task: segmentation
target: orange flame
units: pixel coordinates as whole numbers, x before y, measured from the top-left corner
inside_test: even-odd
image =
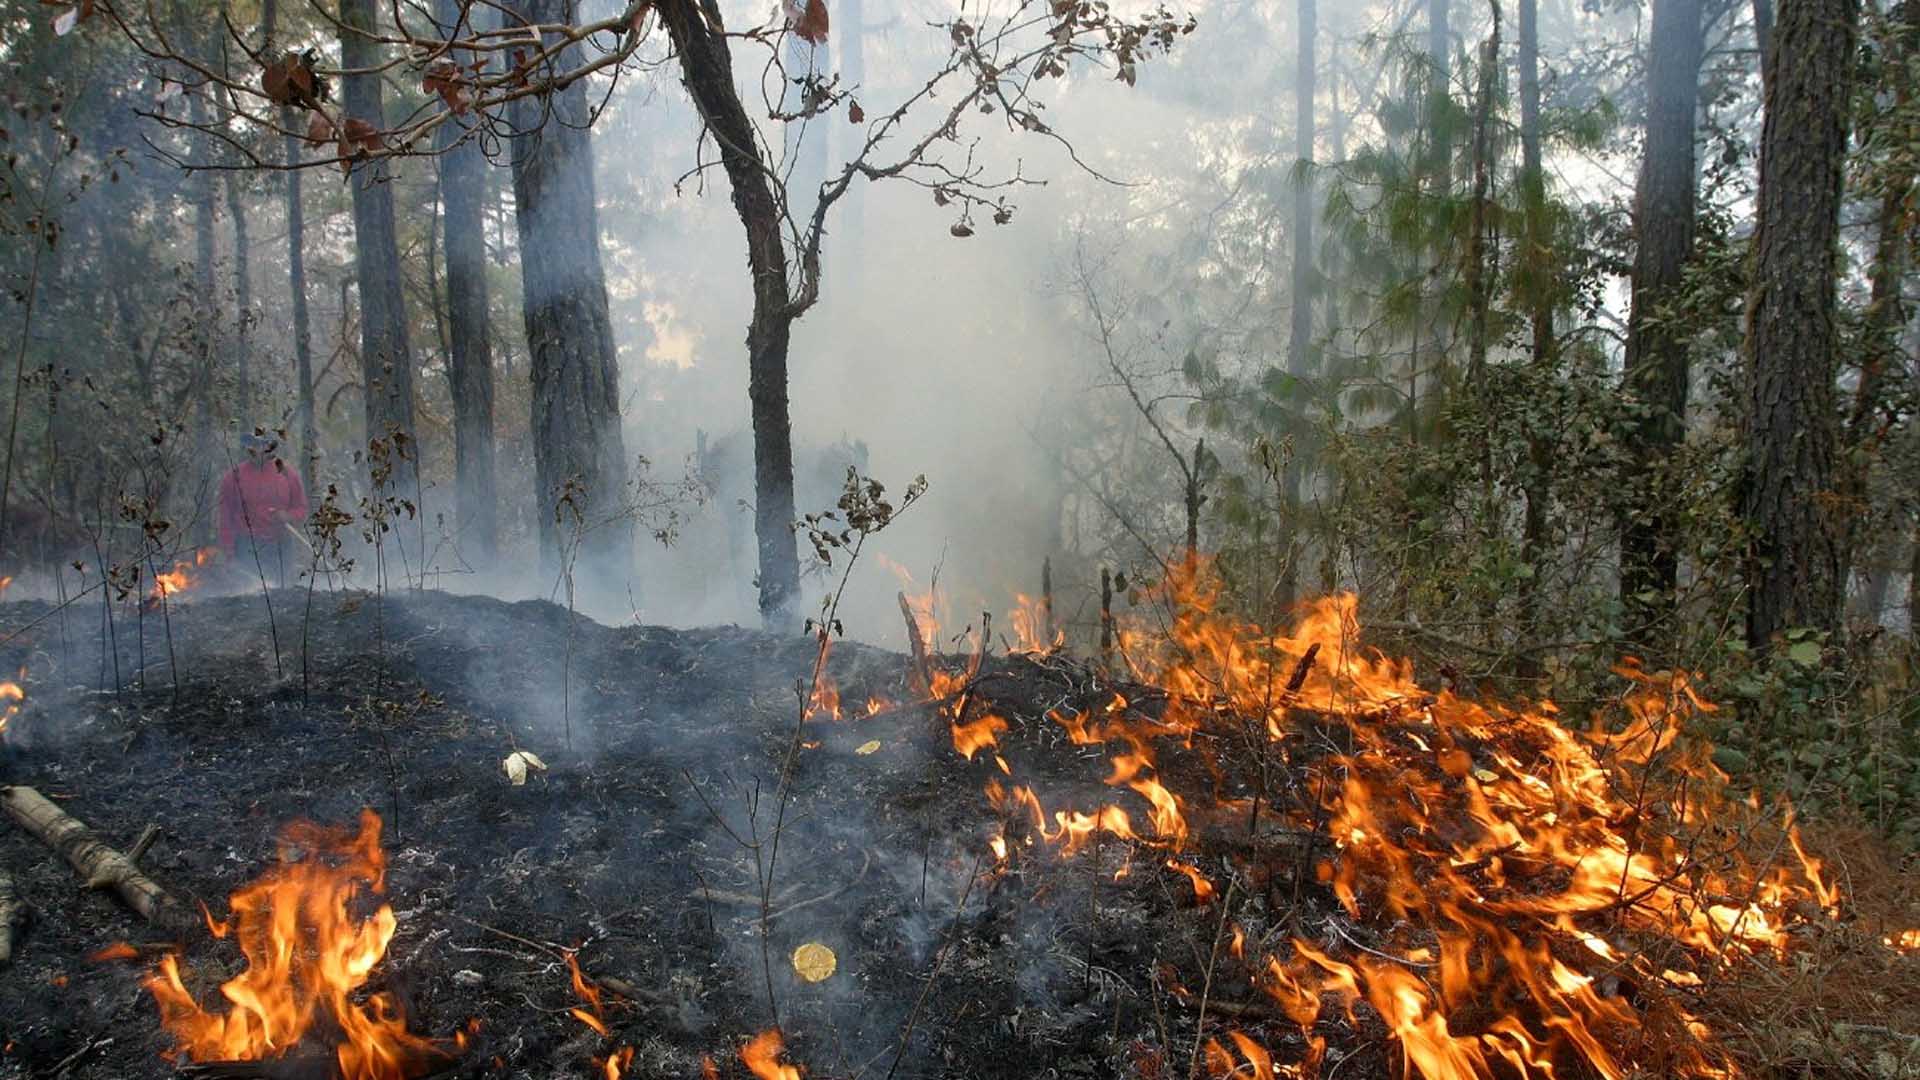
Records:
[[[20,712],[25,696],[24,691],[20,683],[12,681],[0,681],[0,737],[4,735],[10,720]],[[25,670],[21,669],[20,678],[25,679]]]
[[[201,571],[219,556],[219,548],[198,548],[191,559],[176,559],[171,570],[156,572],[153,576],[153,586],[148,595],[149,602],[157,602],[165,598],[171,598],[196,586],[202,577]]]
[[[452,1044],[409,1033],[400,1001],[384,991],[360,995],[396,930],[393,908],[383,903],[364,921],[349,913],[363,895],[378,896],[384,891],[385,857],[380,845],[381,821],[371,810],[364,810],[357,832],[298,822],[283,830],[278,864],[231,897],[232,933],[248,963],[246,970],[220,987],[231,1008],[221,1013],[205,1011],[184,986],[175,956],[166,955],[145,982],[177,1047],[171,1056],[195,1061],[276,1059],[314,1032],[328,1032],[341,1080],[403,1080],[443,1067],[464,1039],[458,1035]],[[224,938],[228,925],[213,924]]]
[[[586,978],[577,961],[576,951],[568,951],[563,954],[568,969],[572,988],[585,1006],[569,1008],[568,1013],[602,1037],[611,1037],[612,1033],[604,1018],[602,993],[599,987]],[[604,1058],[593,1058],[593,1063],[603,1080],[620,1080],[635,1054],[634,1047],[623,1046]]]
[[[783,1051],[783,1039],[778,1029],[769,1029],[758,1034],[741,1049],[740,1055],[750,1072],[759,1080],[801,1080],[804,1071],[797,1066],[780,1063],[779,1059]]]
[[[1402,1050],[1404,1076],[1434,1080],[1479,1080],[1498,1075],[1555,1076],[1557,1063],[1580,1060],[1588,1074],[1621,1078],[1647,1066],[1632,1059],[1648,1008],[1664,1008],[1681,1040],[1657,1065],[1668,1075],[1727,1076],[1733,1069],[1703,1026],[1671,1002],[1645,1001],[1632,986],[1699,978],[1646,960],[1675,953],[1614,945],[1646,935],[1693,952],[1695,967],[1784,952],[1799,911],[1836,911],[1843,900],[1820,859],[1806,852],[1792,821],[1730,796],[1707,748],[1682,738],[1693,717],[1713,710],[1685,675],[1624,666],[1618,731],[1575,732],[1551,702],[1504,706],[1418,685],[1411,664],[1360,646],[1357,597],[1343,593],[1310,605],[1290,632],[1272,632],[1223,614],[1203,565],[1177,573],[1165,588],[1172,626],[1160,634],[1122,627],[1123,655],[1137,677],[1161,690],[1166,704],[1149,717],[1119,695],[1088,712],[1051,714],[1076,745],[1110,747],[1108,784],[1146,800],[1145,836],[1120,807],[1048,810],[1032,787],[994,778],[985,789],[1006,830],[989,841],[997,858],[1037,838],[1066,855],[1102,834],[1161,849],[1165,866],[1188,877],[1202,903],[1215,887],[1178,857],[1193,828],[1185,798],[1166,787],[1154,751],[1168,741],[1209,754],[1263,732],[1270,745],[1296,741],[1294,710],[1308,707],[1342,725],[1339,750],[1321,734],[1307,756],[1309,807],[1266,813],[1333,841],[1312,875],[1377,942],[1350,949],[1295,939],[1270,955],[1244,957],[1262,989],[1307,1037],[1307,1055],[1297,1066],[1273,1061],[1266,1048],[1238,1034],[1201,1044],[1206,1066],[1216,1076],[1314,1075],[1325,1044],[1313,1032],[1328,1007],[1347,1015],[1362,1001],[1381,1017]],[[971,760],[1006,728],[950,717],[955,749]],[[1700,830],[1781,838],[1746,847],[1689,839]],[[1920,948],[1920,930],[1886,937],[1890,949]],[[1757,866],[1744,852],[1769,848],[1786,855]],[[1235,955],[1249,950],[1236,928]],[[960,680],[936,671],[936,686]]]

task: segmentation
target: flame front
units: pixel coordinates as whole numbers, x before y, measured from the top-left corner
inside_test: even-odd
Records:
[[[1796,910],[1836,911],[1841,896],[1800,842],[1789,812],[1771,820],[1758,804],[1730,798],[1706,748],[1680,738],[1692,717],[1712,710],[1682,675],[1618,668],[1629,684],[1614,731],[1574,732],[1550,702],[1508,707],[1418,686],[1410,664],[1358,646],[1357,598],[1340,594],[1310,606],[1291,633],[1271,633],[1218,612],[1203,568],[1190,568],[1167,585],[1171,627],[1160,633],[1123,632],[1121,653],[1137,678],[1162,690],[1166,705],[1150,715],[1119,694],[1092,710],[1051,714],[1075,745],[1105,748],[1111,768],[1106,784],[1133,795],[1094,809],[1051,808],[999,758],[985,791],[1003,823],[989,845],[999,861],[1037,840],[1068,855],[1102,834],[1161,850],[1160,866],[1187,879],[1198,904],[1218,900],[1216,884],[1185,852],[1196,822],[1259,822],[1259,803],[1169,790],[1156,764],[1156,748],[1169,744],[1213,756],[1216,775],[1234,771],[1222,748],[1245,745],[1304,769],[1308,806],[1264,809],[1277,828],[1326,835],[1332,847],[1307,869],[1374,943],[1363,946],[1331,927],[1326,938],[1269,941],[1257,957],[1236,925],[1231,954],[1304,1037],[1305,1057],[1285,1063],[1243,1031],[1204,1043],[1203,1063],[1214,1076],[1317,1076],[1325,1044],[1316,1027],[1364,1003],[1400,1046],[1403,1076],[1450,1080],[1575,1074],[1622,1077],[1651,1068],[1666,1075],[1727,1076],[1735,1071],[1701,1024],[1678,1004],[1670,988],[1699,984],[1698,970],[1786,950]],[[946,709],[955,749],[969,760],[997,744],[1009,725],[978,702],[970,719],[955,713],[966,694]],[[1308,709],[1338,730],[1296,730],[1295,711]],[[936,700],[965,680],[936,672]],[[1749,852],[1770,849],[1784,856],[1754,863]]]
[[[352,908],[383,892],[386,861],[380,845],[381,821],[371,810],[364,810],[357,832],[299,822],[282,833],[279,862],[258,880],[232,895],[230,921],[207,923],[217,937],[233,936],[247,961],[246,970],[220,987],[230,1007],[224,1013],[204,1010],[185,987],[175,956],[167,955],[144,984],[157,1001],[163,1024],[176,1040],[176,1055],[191,1061],[251,1061],[281,1058],[310,1035],[326,1034],[342,1080],[405,1080],[444,1066],[456,1046],[410,1034],[400,1002],[386,992],[361,993],[393,937],[397,921],[390,906],[382,902],[369,918],[355,918]]]

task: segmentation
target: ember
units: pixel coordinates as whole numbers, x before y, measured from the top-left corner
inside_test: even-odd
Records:
[[[459,1035],[451,1044],[410,1034],[401,1002],[385,991],[364,992],[395,931],[397,918],[385,902],[363,921],[350,913],[363,896],[379,896],[384,890],[386,859],[380,845],[381,821],[371,810],[362,812],[358,833],[300,822],[283,830],[279,863],[257,881],[233,894],[231,922],[218,922],[208,913],[207,926],[217,938],[235,937],[247,961],[247,969],[220,987],[231,1008],[222,1013],[204,1010],[185,987],[176,959],[168,954],[145,983],[159,1007],[164,1026],[175,1037],[179,1055],[190,1061],[256,1061],[285,1057],[310,1036],[326,1035],[341,1080],[407,1080],[444,1066],[465,1040]]]

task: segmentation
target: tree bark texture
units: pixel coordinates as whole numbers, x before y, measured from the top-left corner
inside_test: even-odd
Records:
[[[1781,6],[1774,36],[1761,149],[1752,287],[1748,303],[1747,350],[1751,372],[1747,470],[1741,512],[1754,541],[1749,559],[1747,640],[1751,648],[1764,649],[1776,634],[1792,627],[1833,628],[1838,620],[1843,583],[1834,503],[1836,431],[1834,395],[1839,221],[1858,15],[1857,0],[1790,0]]]
[[[179,902],[139,870],[132,859],[107,845],[90,829],[29,786],[0,787],[0,805],[17,824],[59,854],[84,878],[87,888],[111,890],[146,921],[171,929],[184,928],[190,918]]]
[[[747,234],[748,261],[753,283],[753,311],[748,333],[749,385],[755,461],[755,522],[759,553],[758,598],[762,618],[771,629],[791,625],[798,592],[798,560],[795,534],[791,426],[788,401],[788,352],[792,319],[788,275],[777,202],[750,120],[738,96],[718,7],[693,0],[669,0],[658,7],[681,62],[686,87],[720,149],[722,164],[730,181],[734,206]]]
[[[547,94],[518,99],[511,108],[515,135],[512,157],[517,228],[522,262],[523,316],[531,363],[536,520],[540,522],[542,558],[556,570],[571,551],[573,573],[592,587],[623,587],[632,577],[632,522],[627,507],[627,467],[619,407],[617,352],[611,327],[600,243],[587,87],[577,82]],[[515,10],[529,22],[558,24],[575,20],[578,6],[570,0],[528,0]],[[576,66],[582,61],[576,45],[559,55],[556,71]]]
[[[1688,327],[1661,309],[1676,298],[1693,241],[1695,225],[1695,122],[1704,38],[1700,0],[1654,0],[1648,62],[1648,93],[1644,153],[1636,195],[1636,249],[1623,380],[1625,389],[1646,411],[1632,433],[1643,498],[1632,500],[1624,510],[1620,543],[1620,593],[1629,633],[1648,641],[1648,628],[1662,619],[1673,603],[1678,573],[1678,545],[1665,509],[1667,460],[1683,442],[1689,380]]]
[[[413,438],[413,366],[405,310],[390,171],[385,161],[354,165],[349,179],[352,189],[356,271],[361,321],[361,365],[367,440],[385,439],[395,430]],[[375,0],[340,0],[342,63],[347,69],[371,69],[381,63],[381,50],[355,29],[370,31],[377,25]],[[386,131],[380,76],[371,74],[344,77],[345,115]],[[401,489],[409,489],[412,470],[396,464],[395,475]]]
[[[482,564],[492,563],[497,555],[497,505],[494,432],[494,392],[486,263],[484,211],[487,161],[477,141],[467,136],[468,129],[456,121],[440,128],[442,152],[438,159],[443,208],[450,382],[455,416],[456,518],[464,547]],[[454,33],[463,11],[457,0],[439,0],[437,17],[446,32]]]

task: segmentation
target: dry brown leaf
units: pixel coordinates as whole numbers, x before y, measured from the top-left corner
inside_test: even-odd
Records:
[[[306,135],[306,142],[311,147],[319,147],[333,140],[335,135],[334,126],[326,114],[315,110],[310,119]]]
[[[804,7],[801,0],[783,0],[782,6],[788,28],[804,40],[816,45],[824,44],[828,39],[829,25],[828,13],[823,0],[804,0]]]
[[[382,135],[370,122],[359,118],[350,117],[345,120],[342,131],[342,141],[353,148],[355,153],[371,153],[383,149]]]

